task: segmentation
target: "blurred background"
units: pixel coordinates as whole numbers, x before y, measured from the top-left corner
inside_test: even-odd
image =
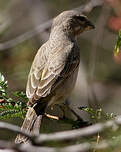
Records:
[[[89,106],[94,108],[98,108],[100,107],[106,112],[117,114],[121,114],[121,54],[115,57],[114,56],[113,52],[118,34],[121,27],[121,0],[103,0],[105,1],[97,0],[75,0],[77,1],[69,0],[25,0],[13,0],[9,1],[5,0],[0,0],[0,72],[5,76],[8,81],[9,88],[7,93],[11,93],[11,91],[25,91],[26,87],[27,78],[32,62],[37,51],[42,44],[48,40],[50,30],[51,20],[53,18],[63,11],[71,9],[80,8],[88,3],[96,3],[100,5],[89,11],[88,16],[95,26],[96,27],[94,30],[81,34],[78,40],[80,48],[81,59],[80,68],[76,85],[75,89],[72,94],[69,100],[72,106],[85,120],[88,119],[88,115],[85,113],[78,110],[77,106]],[[15,121],[12,120],[13,123],[18,124],[19,120]],[[60,124],[61,130],[63,130],[63,124]],[[53,131],[60,130],[60,128],[55,130],[55,125]],[[102,1],[104,3],[102,6]]]

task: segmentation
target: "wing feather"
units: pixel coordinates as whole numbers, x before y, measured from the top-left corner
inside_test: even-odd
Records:
[[[47,60],[46,57],[47,59],[46,53],[46,49],[47,47],[46,42],[38,51],[35,57],[32,65],[31,68],[28,78],[28,80],[26,88],[26,93],[28,98],[31,99],[34,97],[35,93],[36,90],[40,82],[41,77],[45,64]]]
[[[48,54],[48,56],[44,57],[45,53],[42,51],[46,51],[43,49],[48,49],[43,47],[35,58],[29,76],[27,86],[27,96],[30,98],[34,98],[33,102],[37,102],[34,100],[38,100],[39,98],[48,96],[54,90],[58,84],[60,84],[62,80],[64,80],[75,70],[79,63],[80,59],[79,55],[77,61],[77,55],[75,58],[75,51],[73,46],[73,48],[69,46],[70,47],[65,48],[58,50],[55,52]],[[42,61],[42,58],[47,59],[43,62],[41,63],[40,61]],[[65,52],[63,49],[67,50]],[[41,53],[41,55],[38,54]],[[77,47],[76,49],[78,49]],[[69,48],[69,52],[68,50]],[[63,53],[61,52],[63,51]],[[38,61],[39,59],[39,62]]]

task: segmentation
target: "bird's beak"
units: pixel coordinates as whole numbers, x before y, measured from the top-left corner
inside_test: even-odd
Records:
[[[87,21],[86,25],[86,29],[89,30],[94,29],[96,27],[89,21]]]

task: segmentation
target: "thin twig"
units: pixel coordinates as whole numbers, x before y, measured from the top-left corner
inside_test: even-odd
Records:
[[[32,137],[32,136],[26,132],[22,131],[21,128],[15,125],[10,124],[5,122],[0,122],[0,129],[3,129],[12,131],[18,134],[21,134],[29,138],[31,141],[32,139],[31,140]]]
[[[19,44],[25,41],[26,40],[27,40],[38,34],[39,31],[40,33],[49,29],[52,21],[51,19],[46,22],[40,25],[33,30],[26,32],[23,34],[22,34],[19,36],[13,39],[3,43],[0,43],[0,51],[14,47],[14,46]]]
[[[68,140],[72,140],[78,138],[84,137],[97,134],[98,133],[102,132],[108,128],[113,128],[115,126],[116,128],[117,124],[120,125],[121,125],[121,116],[118,117],[114,120],[110,120],[105,123],[99,123],[86,127],[81,129],[77,129],[69,131],[65,131],[56,133],[48,134],[43,134],[39,135],[36,139],[35,137],[35,142],[36,144],[40,144],[41,142],[41,144],[49,141],[57,141]]]
[[[1,43],[0,44],[0,51],[4,51],[3,50],[11,48],[25,41],[26,40],[30,39],[31,38],[39,33],[44,32],[42,31],[47,31],[51,26],[52,20],[54,19],[51,19],[46,22],[38,26],[33,30],[26,32],[15,38],[11,40]],[[100,6],[103,4],[103,0],[91,0],[90,2],[85,5],[84,5],[80,7],[74,9],[76,9],[83,13],[90,13],[95,7]]]
[[[0,141],[0,150],[3,149],[7,150],[3,152],[8,152],[8,150],[12,150],[9,152],[36,152],[34,151],[39,152],[58,152],[56,151],[63,152],[85,152],[93,149],[98,150],[105,149],[110,147],[114,148],[112,147],[119,146],[120,144],[120,142],[118,142],[114,144],[113,145],[113,140],[107,140],[109,141],[104,140],[103,141],[98,144],[98,145],[95,143],[89,143],[87,142],[79,144],[68,146],[62,147],[64,148],[56,147],[57,148],[51,147],[47,147],[32,145],[28,143],[29,144],[20,144],[20,145],[13,143],[5,141]]]
[[[32,143],[40,145],[38,144],[40,144],[50,141],[57,141],[72,140],[77,138],[89,136],[92,135],[96,135],[94,134],[99,133],[105,131],[105,130],[110,128],[117,129],[120,124],[121,126],[121,115],[117,117],[113,120],[110,120],[104,123],[98,123],[81,129],[77,129],[73,130],[60,132],[48,134],[40,134],[40,135],[35,137],[35,136],[30,135],[27,133],[23,131],[18,127],[14,125],[9,124],[4,122],[0,122],[0,129],[5,129],[10,130],[17,133],[20,133],[25,136],[29,138]]]

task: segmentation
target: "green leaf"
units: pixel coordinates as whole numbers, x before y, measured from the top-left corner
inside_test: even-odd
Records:
[[[27,113],[26,112],[27,102],[25,101],[28,101],[28,98],[27,98],[25,93],[24,92],[16,91],[15,93],[11,93],[14,94],[17,98],[21,98],[19,100],[17,99],[14,101],[15,100],[9,97],[8,96],[6,91],[8,87],[8,82],[4,80],[6,79],[4,77],[0,72],[0,98],[2,102],[0,102],[0,119],[6,119],[14,117],[19,117],[23,118],[24,116],[23,114]]]
[[[121,46],[121,31],[120,29],[119,33],[116,43],[114,50],[114,56],[115,56],[120,52]]]
[[[4,81],[4,77],[0,72],[0,82]]]
[[[102,121],[106,120],[113,119],[117,116],[112,113],[110,114],[103,111],[102,108],[99,108],[95,110],[93,108],[85,107],[80,107],[79,109],[84,111],[88,113],[90,117],[94,122],[99,122],[97,121],[104,120]]]
[[[21,91],[17,91],[12,94],[15,96],[21,98],[27,101],[28,101],[28,99],[25,93]]]

